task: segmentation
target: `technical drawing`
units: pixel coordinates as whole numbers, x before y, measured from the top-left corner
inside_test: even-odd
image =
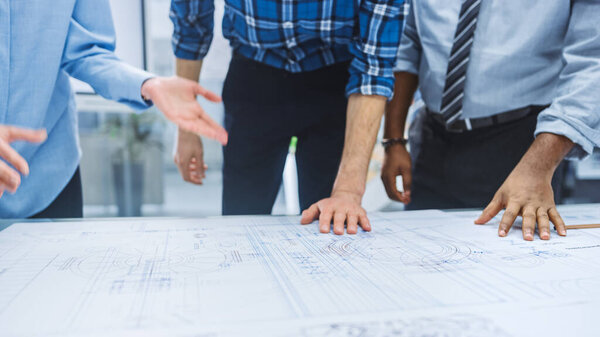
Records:
[[[377,322],[355,323],[335,323],[306,328],[303,331],[303,336],[310,337],[315,336],[338,337],[510,337],[510,335],[490,320],[482,317],[467,315],[456,315],[456,316],[432,318],[433,317],[425,317],[408,320],[404,319],[392,320]]]
[[[563,302],[600,304],[600,248],[600,230],[581,230],[565,238],[554,237],[551,241],[524,242],[518,233],[511,232],[508,238],[499,238],[493,226],[474,226],[463,217],[434,213],[435,220],[406,215],[371,215],[374,232],[342,236],[320,234],[317,225],[299,226],[297,217],[265,217],[171,220],[136,220],[13,225],[0,234],[0,336],[35,336],[100,334],[118,330],[140,332],[169,331],[173,326],[191,333],[212,326],[218,331],[249,325],[266,326],[282,321],[297,322],[280,327],[275,336],[463,336],[509,336],[492,318],[481,313],[481,306],[512,306],[520,309],[524,303],[554,303],[558,309]],[[449,315],[394,316],[383,319],[339,320],[349,315],[361,317],[365,313],[428,312],[441,308],[449,310]],[[271,336],[258,328],[261,336]],[[529,321],[510,323],[529,325]]]

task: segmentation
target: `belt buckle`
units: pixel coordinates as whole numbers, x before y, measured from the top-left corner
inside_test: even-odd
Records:
[[[457,120],[449,124],[446,125],[446,129],[448,132],[455,133],[461,133],[465,131],[464,124],[463,120]]]

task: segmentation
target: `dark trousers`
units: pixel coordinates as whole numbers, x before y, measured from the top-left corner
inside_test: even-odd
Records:
[[[521,119],[512,122],[460,133],[453,133],[446,131],[443,125],[432,118],[430,113],[421,111],[426,114],[421,120],[419,139],[411,140],[418,143],[419,150],[413,161],[413,175],[411,203],[407,206],[407,210],[467,208],[484,208],[492,199],[495,193],[518,163],[533,142],[537,119],[537,111]],[[552,183],[556,199],[560,200],[566,167],[564,162],[556,171]]]
[[[42,218],[46,219],[61,218],[83,218],[83,202],[81,178],[79,169],[78,167],[73,176],[67,185],[55,200],[44,210],[29,218]]]
[[[256,62],[234,54],[224,85],[223,96],[225,108],[225,126],[229,134],[229,142],[224,149],[223,186],[223,215],[260,214],[270,214],[282,180],[282,174],[291,138],[297,135],[298,141],[296,156],[298,175],[300,208],[305,209],[315,202],[330,195],[340,161],[344,142],[347,100],[345,96],[345,87],[348,77],[348,63],[339,64],[314,71],[294,74]]]

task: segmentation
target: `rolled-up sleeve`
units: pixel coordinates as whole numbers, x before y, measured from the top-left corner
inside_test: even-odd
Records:
[[[396,64],[394,70],[396,72],[408,72],[414,74],[418,74],[419,64],[421,57],[422,50],[420,41],[416,26],[413,0],[409,0],[405,3],[408,9],[408,13],[401,38],[400,45],[397,56]]]
[[[593,152],[594,147],[600,147],[600,20],[600,7],[597,0],[582,0],[573,2],[570,22],[566,36],[563,54],[565,65],[561,73],[557,90],[557,95],[550,106],[539,115],[535,135],[542,133],[551,133],[565,136],[576,144],[573,150],[568,154],[567,159],[582,159]]]
[[[144,82],[154,75],[128,65],[117,58],[114,52],[116,47],[115,34],[109,0],[78,0],[75,5],[69,28],[68,35],[61,62],[61,67],[71,76],[91,85],[98,94],[108,99],[114,100],[136,109],[144,109],[150,106],[149,102],[144,101],[141,95],[141,88]]]
[[[350,78],[346,90],[347,95],[358,93],[365,95],[377,95],[391,98],[393,94],[394,81],[393,72],[402,31],[404,16],[404,0],[363,0],[359,9],[358,18],[358,35],[350,47],[350,51],[354,57],[350,67]]]
[[[172,38],[172,45],[174,53],[177,58],[189,60],[199,60],[204,58],[208,52],[213,38],[214,18],[214,4],[213,0],[171,0],[170,18],[174,25],[174,30]]]

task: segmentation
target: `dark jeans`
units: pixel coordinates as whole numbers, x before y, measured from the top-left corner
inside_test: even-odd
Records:
[[[407,210],[467,208],[484,208],[492,199],[495,193],[517,164],[533,142],[538,113],[534,113],[519,120],[462,133],[453,133],[446,131],[443,125],[433,119],[429,113],[422,111],[427,114],[422,120],[420,139],[416,139],[419,148],[418,155],[413,160],[412,202],[407,206]],[[560,201],[566,164],[562,163],[557,169],[552,182],[555,198]]]
[[[298,141],[296,156],[298,171],[300,207],[305,209],[315,202],[330,195],[340,161],[344,142],[347,100],[345,96],[345,87],[348,77],[348,63],[339,64],[314,71],[294,74],[253,61],[234,54],[224,85],[223,96],[225,108],[225,126],[229,134],[229,142],[224,149],[223,188],[223,215],[260,214],[270,214],[282,180],[282,174],[291,138],[297,135]]]
[[[73,176],[67,185],[55,200],[44,210],[29,218],[45,218],[49,219],[58,218],[83,218],[83,202],[81,178],[79,169],[78,167]]]

